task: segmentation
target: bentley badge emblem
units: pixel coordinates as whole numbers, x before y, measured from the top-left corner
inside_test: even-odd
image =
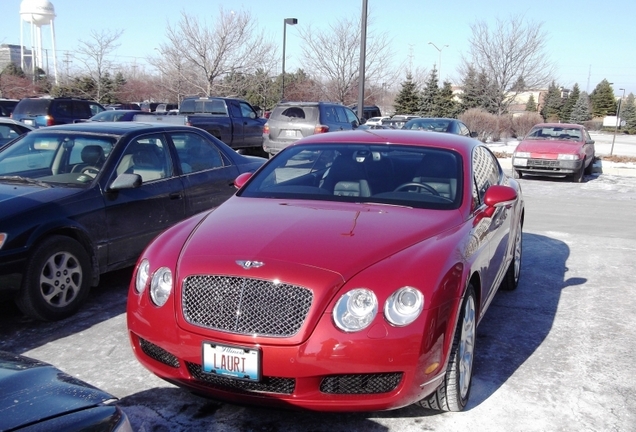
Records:
[[[263,262],[257,261],[241,260],[237,260],[236,263],[244,269],[257,268],[261,267],[265,264]]]

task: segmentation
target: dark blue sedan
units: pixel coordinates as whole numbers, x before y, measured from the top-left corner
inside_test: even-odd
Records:
[[[18,307],[26,314],[40,320],[60,320],[75,313],[86,298],[90,287],[98,285],[100,274],[132,265],[146,245],[158,234],[178,221],[220,204],[236,192],[233,181],[240,174],[257,170],[266,159],[241,155],[203,130],[186,126],[148,124],[139,122],[87,122],[42,128],[25,135],[0,149],[0,289],[13,290]]]
[[[451,118],[437,118],[428,117],[424,118],[417,118],[409,120],[403,125],[402,129],[432,131],[456,134],[471,137],[476,137],[478,133],[471,132],[467,126],[464,123],[457,119]]]

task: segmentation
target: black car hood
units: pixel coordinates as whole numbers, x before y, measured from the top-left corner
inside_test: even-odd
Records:
[[[81,410],[99,405],[107,401],[115,400],[115,397],[67,374],[49,364],[29,358],[0,351],[0,430],[8,430],[58,416],[62,414]]]
[[[7,218],[17,214],[23,213],[34,208],[81,192],[85,190],[81,188],[67,187],[48,187],[35,184],[25,184],[1,181],[0,179],[0,207],[2,210],[0,214],[1,219]]]

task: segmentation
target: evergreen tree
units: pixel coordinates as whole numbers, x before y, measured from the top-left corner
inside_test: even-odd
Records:
[[[407,73],[406,81],[402,83],[402,87],[395,99],[394,109],[397,114],[414,114],[418,109],[420,102],[419,92],[416,83],[412,79],[412,75]]]
[[[548,92],[545,98],[545,101],[540,113],[546,121],[560,121],[560,115],[563,102],[561,95],[561,90],[553,80],[548,88]]]
[[[464,112],[470,109],[480,107],[481,95],[479,87],[478,76],[477,71],[471,66],[469,66],[465,76],[464,76],[461,87],[462,91],[459,111]]]
[[[484,71],[481,71],[477,77],[477,83],[479,94],[479,106],[492,114],[498,114],[498,101],[503,100],[500,96],[497,85],[492,81]]]
[[[560,119],[567,122],[571,116],[572,110],[574,106],[578,100],[580,95],[580,90],[578,84],[579,83],[575,83],[572,90],[568,96],[568,98],[564,102],[560,114]]]
[[[626,123],[623,129],[626,133],[632,134],[636,133],[636,101],[633,93],[630,93],[627,97],[622,107],[620,116]]]
[[[439,90],[438,83],[437,70],[434,66],[425,85],[425,87],[422,92],[418,112],[419,115],[427,117],[437,117],[439,109],[438,105],[440,89]]]
[[[438,94],[437,109],[437,116],[443,117],[456,118],[459,114],[458,104],[455,100],[451,84],[449,81],[445,81],[442,88],[440,89]]]
[[[579,97],[577,101],[573,107],[569,122],[574,123],[580,124],[591,119],[590,109],[589,104],[590,106],[589,98],[586,92],[581,92]]]
[[[597,86],[591,94],[590,97],[592,108],[592,115],[595,117],[603,117],[616,114],[617,105],[613,90],[607,79],[603,79]]]
[[[526,104],[525,111],[528,112],[537,112],[537,105],[533,95],[531,93]]]

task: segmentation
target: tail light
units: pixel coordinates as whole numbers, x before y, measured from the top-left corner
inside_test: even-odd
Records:
[[[55,125],[55,120],[52,116],[48,115],[46,117],[45,115],[46,125],[47,126],[51,126]]]
[[[325,125],[320,125],[320,124],[314,127],[314,134],[316,134],[325,133],[329,131],[329,126]]]
[[[265,135],[269,135],[270,133],[270,128],[269,124],[266,123],[263,127],[263,134]]]

